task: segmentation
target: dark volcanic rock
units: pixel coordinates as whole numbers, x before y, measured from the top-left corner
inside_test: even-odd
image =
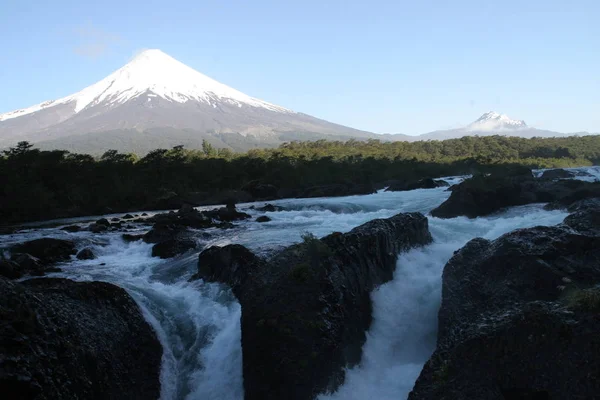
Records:
[[[180,236],[188,235],[189,233],[188,229],[182,226],[176,225],[171,225],[155,224],[150,231],[143,235],[144,242],[149,243],[158,243],[169,240],[173,239]],[[129,235],[127,238],[130,239]],[[122,237],[125,239],[125,236]]]
[[[101,224],[93,223],[88,226],[88,230],[94,233],[99,233],[104,232],[108,230],[108,226]]]
[[[76,258],[82,260],[90,260],[98,258],[96,256],[90,248],[85,248],[83,249],[77,253]]]
[[[79,226],[75,225],[70,225],[68,226],[62,227],[61,230],[69,232],[78,232],[82,230],[83,229]]]
[[[130,214],[127,214],[123,216],[122,219],[134,219],[134,216]]]
[[[103,218],[98,220],[94,223],[97,225],[102,225],[108,227],[111,225],[107,218]]]
[[[547,170],[543,172],[540,178],[545,179],[562,179],[571,178],[575,176],[575,173],[561,169],[550,169],[552,170]]]
[[[23,277],[23,272],[20,267],[16,262],[2,258],[0,261],[0,277],[5,277],[9,279],[17,279]]]
[[[174,257],[189,250],[196,248],[196,241],[190,238],[179,238],[175,238],[166,240],[156,244],[152,248],[152,257],[169,258]]]
[[[511,232],[493,241],[474,239],[456,253],[444,268],[437,349],[425,366],[409,398],[413,400],[454,399],[594,399],[600,392],[600,381],[597,377],[600,370],[600,317],[600,223],[597,211],[589,208],[570,215],[563,224],[553,227],[538,227]]]
[[[131,234],[122,234],[122,236],[121,236],[124,241],[128,243],[141,240],[144,239],[145,235],[140,235],[142,234],[137,235]]]
[[[396,181],[390,184],[386,191],[408,191],[418,189],[431,189],[441,187],[446,187],[450,185],[444,180],[438,180],[430,178],[426,178],[421,180],[413,181]]]
[[[365,332],[371,324],[371,305],[370,292],[379,285],[392,279],[398,253],[431,242],[427,219],[419,213],[398,214],[390,219],[373,220],[345,234],[335,233],[320,240],[307,235],[303,243],[292,246],[267,260],[258,257],[242,246],[236,245],[207,249],[200,254],[197,278],[229,284],[242,305],[242,342],[245,400],[289,399],[294,400],[310,400],[321,392],[334,390],[344,381],[344,367],[355,365],[360,361],[362,346],[366,340]]]
[[[160,395],[159,375],[161,362],[162,348],[154,332],[144,319],[136,304],[124,290],[108,283],[96,282],[79,283],[64,279],[35,279],[18,284],[0,278],[0,386],[4,399],[157,399]]]
[[[260,216],[256,218],[256,222],[258,222],[262,223],[271,221],[271,218],[267,216]]]
[[[68,261],[76,252],[75,246],[73,242],[61,239],[47,238],[43,238],[26,242],[12,247],[10,252],[17,253],[24,253],[29,254],[39,259],[44,264],[50,264],[63,261]]]
[[[536,179],[531,175],[520,175],[488,176],[478,176],[468,179],[457,185],[453,185],[451,197],[431,212],[432,216],[442,218],[451,218],[464,215],[470,218],[487,215],[498,211],[506,207],[535,203],[554,202],[559,204],[554,208],[563,207],[581,199],[600,196],[600,184],[573,180],[561,180],[557,181]]]
[[[48,266],[52,264],[45,264],[39,259],[29,254],[21,253],[12,253],[10,262],[16,263],[21,274],[26,274],[34,276],[43,276],[47,272],[54,272],[58,270]]]
[[[278,206],[271,204],[267,204],[262,207],[260,207],[256,208],[257,211],[266,212],[275,212],[284,211],[287,209],[284,207]]]

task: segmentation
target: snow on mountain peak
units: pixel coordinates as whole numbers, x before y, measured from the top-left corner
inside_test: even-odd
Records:
[[[291,110],[254,98],[214,80],[189,67],[157,49],[150,49],[142,52],[133,58],[130,62],[107,77],[77,93],[55,101],[49,101],[24,109],[15,111],[0,115],[0,121],[21,116],[61,104],[69,104],[74,103],[74,112],[77,113],[89,107],[100,105],[114,106],[145,94],[151,97],[160,97],[169,101],[183,103],[192,100],[206,103],[215,108],[221,103],[242,107],[247,106],[262,108],[272,111],[290,113]]]
[[[474,122],[467,126],[466,129],[472,131],[487,131],[512,129],[510,130],[528,128],[524,120],[513,120],[506,115],[491,111],[484,113],[484,114]]]

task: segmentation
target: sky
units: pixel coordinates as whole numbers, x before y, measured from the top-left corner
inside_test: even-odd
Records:
[[[491,109],[525,121],[531,126],[562,132],[600,132],[600,1],[594,0],[453,0],[386,0],[286,0],[157,1],[149,0],[106,0],[101,2],[0,0],[0,113],[63,97],[89,86],[127,63],[139,50],[157,48],[206,75],[254,97],[327,120],[371,132],[416,134],[466,125]]]

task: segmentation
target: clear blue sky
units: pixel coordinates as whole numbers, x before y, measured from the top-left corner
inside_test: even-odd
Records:
[[[584,131],[600,132],[600,0],[454,0],[389,1],[325,0],[283,1],[279,0],[169,1],[136,0],[76,1],[31,1],[3,0],[0,9],[0,113],[78,92],[122,66],[141,48],[158,48],[203,73],[252,96],[332,121],[373,132],[415,134],[469,123],[485,111],[494,110],[525,121],[532,126],[565,132]]]

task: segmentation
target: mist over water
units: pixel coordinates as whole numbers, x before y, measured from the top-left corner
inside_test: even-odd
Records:
[[[24,232],[0,237],[1,247],[44,236],[75,240],[79,248],[91,247],[98,259],[85,261],[76,260],[60,266],[64,272],[52,275],[79,280],[100,280],[114,283],[126,289],[141,307],[146,318],[155,329],[164,348],[161,378],[163,400],[188,399],[243,400],[240,318],[241,307],[229,289],[223,285],[201,281],[188,282],[197,269],[197,252],[166,260],[151,257],[151,245],[140,242],[124,243],[119,233],[93,234],[88,232],[68,233],[55,228],[33,229]],[[363,349],[363,358],[360,365],[348,371],[345,384],[335,394],[323,395],[320,399],[403,399],[409,393],[423,365],[435,348],[442,268],[454,252],[474,237],[494,238],[518,228],[560,223],[567,214],[560,211],[546,211],[538,204],[513,208],[496,215],[471,220],[462,217],[445,220],[429,217],[429,226],[435,241],[431,245],[401,254],[398,260],[394,279],[373,292],[374,318]],[[244,222],[232,230],[209,230],[210,236],[198,240],[201,247],[234,243],[243,244],[258,253],[265,254],[299,241],[305,231],[321,237],[335,231],[344,232],[375,218],[386,218],[401,212],[419,211],[425,214],[443,202],[451,194],[443,188],[403,192],[381,192],[372,195],[337,198],[280,200],[272,203],[285,207],[287,211],[268,213],[243,210],[255,216],[267,214],[273,221],[265,223]]]

